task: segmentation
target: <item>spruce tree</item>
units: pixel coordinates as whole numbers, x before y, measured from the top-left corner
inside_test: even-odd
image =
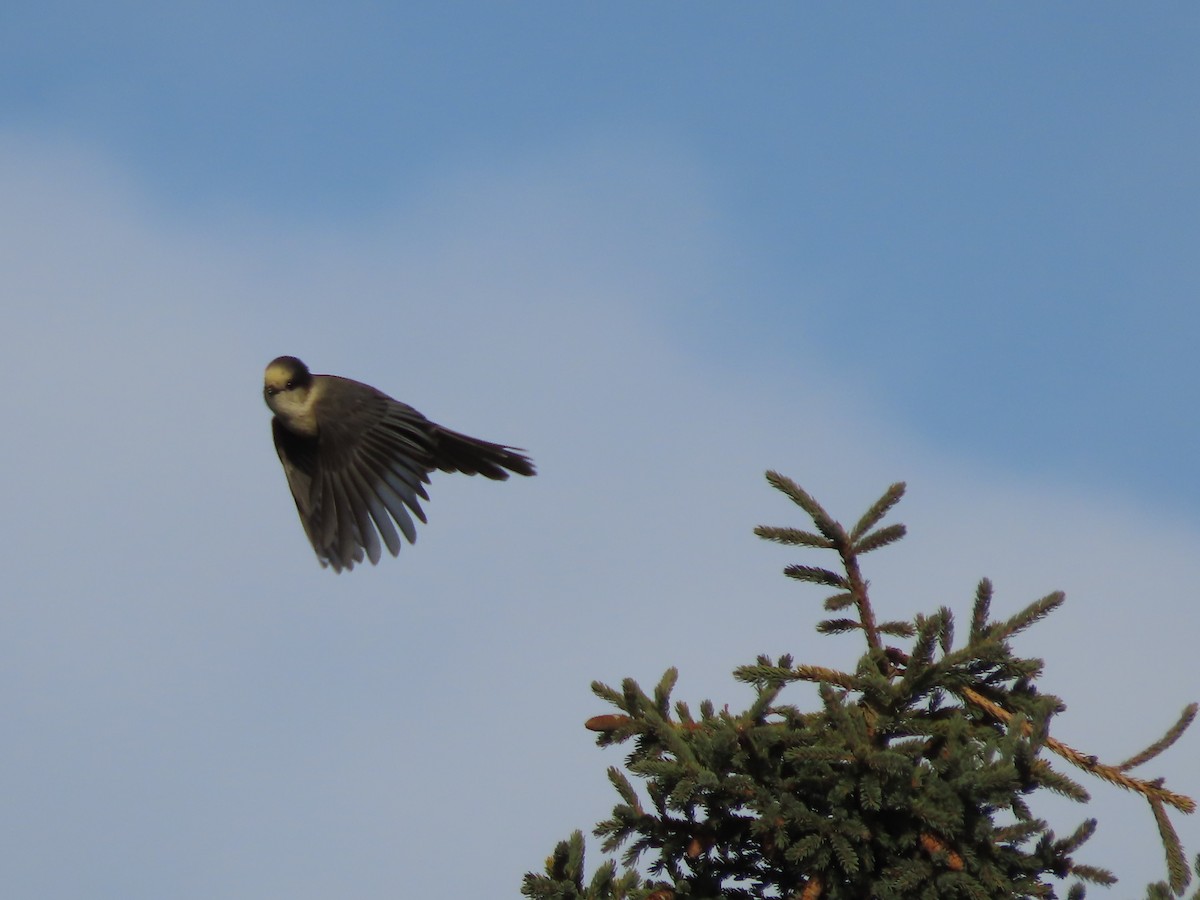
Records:
[[[1063,593],[1050,593],[1006,619],[992,618],[992,584],[985,578],[977,587],[966,638],[956,646],[954,614],[945,607],[907,621],[877,621],[860,558],[905,536],[904,525],[880,523],[904,494],[904,484],[893,484],[848,531],[792,480],[770,471],[766,478],[811,518],[813,530],[760,526],[755,533],[770,541],[837,554],[837,568],[790,564],[786,576],[833,591],[823,602],[831,616],[817,623],[819,634],[859,633],[866,647],[853,669],[844,671],[763,657],[733,673],[756,692],[750,707],[736,714],[703,701],[695,715],[686,702],[671,702],[677,671],[670,668],[649,695],[630,678],[617,690],[596,681],[591,690],[618,711],[587,720],[600,745],[632,743],[624,768],[607,772],[620,801],[594,830],[607,854],[624,847],[622,871],[611,858],[586,878],[581,832],[558,844],[541,874],[527,874],[521,892],[532,900],[635,900],[793,898],[804,900],[1055,897],[1065,884],[1069,898],[1083,898],[1086,883],[1112,884],[1113,874],[1076,858],[1097,824],[1088,819],[1062,838],[1030,806],[1039,791],[1051,791],[1084,803],[1090,798],[1082,784],[1052,765],[1052,756],[1104,782],[1137,792],[1148,802],[1165,850],[1168,881],[1147,887],[1147,897],[1183,896],[1192,877],[1167,809],[1192,813],[1194,801],[1167,789],[1160,779],[1140,779],[1128,774],[1174,744],[1197,714],[1193,703],[1161,738],[1127,761],[1112,766],[1050,737],[1052,719],[1065,708],[1061,699],[1037,690],[1042,660],[1016,656],[1011,640],[1064,603]],[[797,681],[816,684],[820,703],[805,711],[783,696]]]

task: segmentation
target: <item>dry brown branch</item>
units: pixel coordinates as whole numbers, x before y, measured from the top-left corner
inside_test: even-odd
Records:
[[[1189,797],[1169,791],[1156,782],[1130,777],[1114,766],[1101,763],[1094,756],[1086,755],[1051,737],[1047,737],[1046,744],[1051,750],[1074,765],[1120,787],[1141,794],[1153,803],[1155,800],[1169,804],[1185,813],[1194,813],[1196,806],[1195,801]],[[970,688],[963,688],[961,694],[964,699],[987,712],[998,720],[1007,724],[1013,717],[1010,712]],[[1026,723],[1023,731],[1027,736],[1033,733],[1032,724]]]

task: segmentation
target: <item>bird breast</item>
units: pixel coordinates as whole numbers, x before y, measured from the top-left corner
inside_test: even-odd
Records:
[[[268,404],[282,424],[290,431],[296,434],[312,437],[318,434],[318,426],[314,408],[314,392],[293,389],[280,392],[268,398]]]

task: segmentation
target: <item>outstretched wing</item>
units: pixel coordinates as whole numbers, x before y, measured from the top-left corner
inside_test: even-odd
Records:
[[[366,557],[375,564],[381,556],[380,536],[392,556],[399,553],[401,542],[396,526],[410,543],[417,539],[413,515],[425,522],[420,500],[429,498],[423,486],[429,478],[432,439],[431,426],[419,413],[367,386],[328,376],[322,385],[322,404],[339,411],[334,422],[326,417],[317,436],[309,437],[292,433],[275,420],[273,424],[275,442],[305,530],[321,562],[341,572]]]
[[[289,432],[277,419],[273,421],[274,441],[306,532],[322,564],[341,572],[366,558],[376,564],[381,556],[380,537],[392,556],[398,555],[401,543],[396,526],[411,544],[417,538],[413,517],[427,521],[419,500],[427,500],[428,474],[435,469],[504,480],[511,471],[524,475],[534,475],[533,463],[517,449],[472,438],[435,425],[415,409],[363,384],[335,376],[322,376],[320,405],[337,411],[336,417],[322,416],[319,434],[310,437]]]

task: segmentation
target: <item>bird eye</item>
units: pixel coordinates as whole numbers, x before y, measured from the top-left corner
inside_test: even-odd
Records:
[[[271,386],[265,386],[265,393],[269,396],[273,396],[277,393],[277,389]]]
[[[285,389],[290,390],[295,387],[295,381],[290,380],[285,384]]]

